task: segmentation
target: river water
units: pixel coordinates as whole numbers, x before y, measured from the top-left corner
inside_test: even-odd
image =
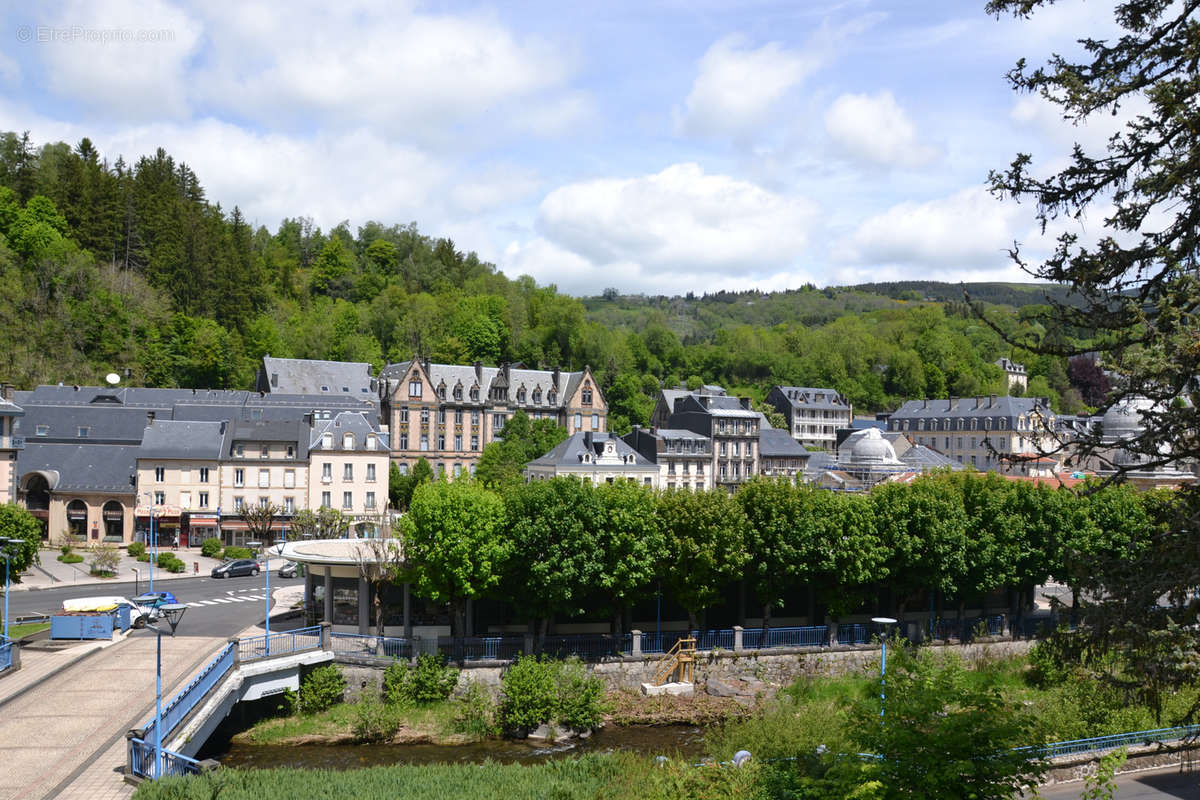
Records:
[[[668,725],[664,726],[610,726],[597,731],[591,737],[556,743],[534,742],[526,740],[494,740],[462,745],[409,744],[405,745],[255,745],[232,742],[226,752],[215,756],[225,767],[264,768],[286,767],[341,770],[392,764],[477,763],[487,760],[505,763],[531,763],[595,752],[625,751],[697,760],[703,755],[703,729],[694,726]]]

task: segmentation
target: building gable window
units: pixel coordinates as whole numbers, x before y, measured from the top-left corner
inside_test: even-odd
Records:
[[[420,398],[422,395],[422,381],[418,378],[412,378],[409,383],[409,398]]]
[[[591,406],[593,399],[593,392],[590,384],[585,384],[581,394],[581,403],[586,406]]]

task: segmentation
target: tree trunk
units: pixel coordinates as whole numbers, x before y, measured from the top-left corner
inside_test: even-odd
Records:
[[[452,636],[456,638],[462,638],[465,634],[465,600],[460,598],[455,598],[451,600],[451,610]]]
[[[618,638],[622,635],[623,621],[623,606],[620,601],[616,601],[612,624],[613,637]]]
[[[693,609],[688,609],[688,619],[689,631],[693,631],[698,630],[698,618],[696,613]]]
[[[762,627],[759,642],[760,647],[766,643],[766,641],[771,619],[772,605],[768,603],[763,605],[762,618]]]
[[[545,617],[538,620],[538,632],[537,641],[535,647],[536,653],[540,655],[544,650],[546,638],[550,621],[550,617]]]

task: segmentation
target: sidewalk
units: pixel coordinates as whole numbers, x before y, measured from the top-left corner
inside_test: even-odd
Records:
[[[46,589],[93,584],[108,584],[135,580],[135,567],[143,590],[148,586],[150,563],[140,562],[122,552],[121,560],[115,578],[101,578],[90,575],[86,549],[80,549],[76,551],[85,557],[85,561],[77,564],[65,564],[56,559],[62,552],[55,548],[41,548],[39,554],[41,563],[32,566],[20,575],[20,583],[13,582],[10,587],[13,591]],[[201,556],[199,547],[174,550],[165,547],[163,552],[172,552],[188,566],[184,573],[172,573],[156,567],[154,571],[155,582],[166,580],[209,575],[212,568],[220,564],[220,560]]]
[[[124,732],[145,722],[153,712],[155,638],[146,634],[118,634],[112,641],[86,643],[59,650],[21,648],[21,670],[0,680],[0,707],[5,721],[0,733],[0,800],[23,798],[79,798],[83,800],[127,800],[135,790],[122,780],[127,748]],[[227,641],[212,637],[163,637],[163,698],[171,698]],[[284,587],[272,592],[272,618],[288,612],[303,587]],[[262,626],[250,626],[240,636],[262,635]],[[69,669],[82,661],[81,670]]]

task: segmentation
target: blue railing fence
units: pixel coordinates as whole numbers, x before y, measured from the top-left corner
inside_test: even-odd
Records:
[[[154,774],[154,747],[152,742],[143,739],[133,738],[129,740],[129,765],[134,774],[142,778],[152,778]],[[163,748],[162,757],[162,777],[176,775],[198,774],[200,770],[198,760]]]
[[[1031,757],[1054,758],[1063,756],[1098,752],[1132,746],[1171,742],[1200,736],[1200,724],[1123,733],[1048,744],[1040,747],[1036,746],[1017,748],[1017,750],[1030,753]]]
[[[164,705],[162,717],[162,735],[164,739],[171,735],[180,722],[189,714],[208,692],[218,684],[233,668],[235,661],[235,645],[231,642],[225,646],[213,660],[182,690]],[[153,741],[156,721],[152,718],[143,729],[143,738]]]
[[[284,655],[321,648],[321,626],[311,626],[291,631],[278,632],[239,639],[237,643],[239,661],[251,661],[272,656]]]
[[[13,651],[14,643],[0,636],[0,674],[6,671],[13,667]]]

